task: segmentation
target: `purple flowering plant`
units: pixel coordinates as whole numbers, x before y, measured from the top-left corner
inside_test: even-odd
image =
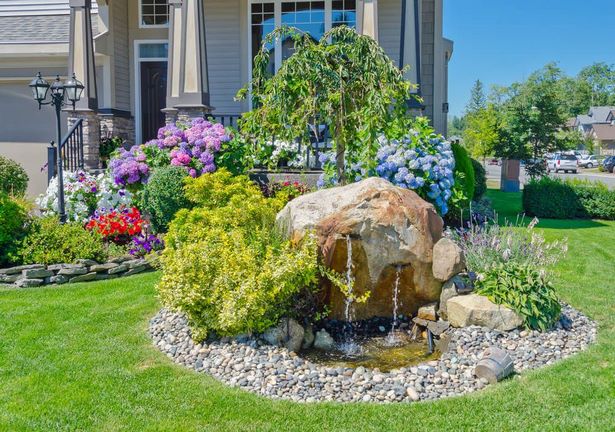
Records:
[[[156,235],[144,233],[140,233],[142,234],[137,235],[132,238],[131,247],[129,252],[132,256],[139,257],[143,257],[155,251],[163,250],[164,246],[164,241]]]
[[[215,156],[220,150],[222,145],[231,139],[223,125],[211,122],[203,118],[198,118],[188,123],[178,121],[174,124],[169,124],[159,129],[157,138],[141,145],[133,146],[130,150],[120,149],[110,164],[114,180],[118,185],[139,187],[147,182],[152,169],[168,165],[183,167],[192,178],[216,171]]]

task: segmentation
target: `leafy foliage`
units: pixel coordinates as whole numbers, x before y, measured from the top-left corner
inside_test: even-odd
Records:
[[[527,328],[545,331],[549,329],[560,316],[561,308],[554,288],[544,274],[531,265],[515,263],[500,263],[487,271],[477,283],[477,294],[484,295],[497,304],[505,305],[518,313],[524,320],[524,324]]]
[[[472,199],[476,201],[480,200],[483,197],[487,190],[487,180],[486,171],[482,163],[475,159],[471,159],[472,166],[474,171],[474,175],[475,179],[474,184],[474,194]]]
[[[15,254],[20,241],[26,235],[26,225],[28,222],[28,213],[26,207],[21,203],[4,192],[0,191],[0,266],[11,262],[11,256]]]
[[[163,304],[186,313],[192,325],[195,339],[203,339],[213,332],[219,335],[233,335],[252,332],[261,332],[278,322],[279,318],[291,311],[294,298],[304,290],[311,290],[316,284],[318,271],[315,240],[309,235],[299,246],[284,240],[275,229],[275,216],[281,205],[280,201],[263,197],[261,192],[246,176],[234,177],[224,169],[189,182],[187,186],[187,196],[198,207],[179,211],[165,239],[167,246],[162,256],[163,275],[158,287]]]
[[[413,86],[403,78],[404,71],[398,69],[379,44],[371,37],[359,35],[354,30],[344,26],[332,28],[317,43],[307,34],[285,27],[273,31],[263,42],[262,48],[255,58],[252,82],[238,93],[238,98],[246,98],[251,90],[255,109],[244,116],[241,123],[241,130],[257,147],[271,141],[272,137],[287,142],[298,140],[305,145],[309,145],[310,129],[318,136],[320,124],[328,125],[332,137],[337,165],[337,175],[341,184],[347,183],[347,168],[361,162],[369,172],[375,170],[378,136],[391,130],[407,119],[407,102],[412,96]],[[275,76],[269,76],[267,69],[270,54],[267,45],[279,37],[291,37],[294,43],[294,54],[284,62]]]
[[[577,179],[563,180],[556,178],[544,177],[538,180],[533,180],[526,184],[523,191],[523,208],[528,215],[547,218],[563,219],[582,218],[592,218],[608,220],[615,220],[615,191],[610,190],[603,183]]]
[[[32,223],[16,254],[22,264],[46,264],[71,263],[79,259],[90,259],[102,262],[108,258],[108,252],[104,245],[102,236],[96,232],[85,230],[82,224],[73,222],[62,224],[54,217],[36,218]]]
[[[168,166],[159,168],[154,171],[144,189],[141,204],[141,210],[149,216],[152,229],[157,233],[166,232],[169,224],[175,215],[180,209],[189,207],[189,203],[185,195],[184,188],[184,184],[187,174],[184,167]]]
[[[29,178],[23,167],[16,162],[12,160],[0,155],[0,191],[13,196],[19,197],[23,197],[28,186]]]
[[[503,124],[504,122],[502,113],[492,102],[485,107],[467,114],[465,118],[466,127],[463,132],[464,144],[472,156],[483,159],[492,154],[503,138]]]

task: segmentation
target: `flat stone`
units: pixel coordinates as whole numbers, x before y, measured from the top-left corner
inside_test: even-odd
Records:
[[[33,264],[31,265],[25,265],[8,268],[2,269],[0,269],[0,274],[8,275],[19,274],[23,272],[24,270],[39,269],[44,269],[45,267],[44,265],[38,264]]]
[[[125,272],[129,270],[129,268],[127,264],[121,264],[116,267],[109,269],[108,272],[109,275],[113,275]]]
[[[10,275],[0,274],[0,283],[6,283],[11,284],[15,282],[21,278],[21,274],[12,274]]]
[[[430,321],[418,317],[414,317],[412,321],[416,324],[423,327],[427,327]]]
[[[437,308],[437,304],[436,303],[432,303],[427,305],[426,305],[419,308],[417,315],[418,318],[430,321],[435,321],[437,320],[437,316],[436,312]]]
[[[62,275],[57,275],[50,277],[50,278],[49,282],[52,284],[63,284],[67,283],[69,279],[66,276]]]
[[[97,261],[89,259],[79,259],[75,262],[77,262],[77,264],[81,264],[81,265],[89,267],[92,266],[99,264]]]
[[[60,275],[68,276],[70,277],[75,276],[84,275],[88,273],[87,268],[86,268],[82,266],[78,266],[80,267],[75,267],[65,268],[61,269],[58,273]]]
[[[444,321],[440,320],[441,321],[435,322],[432,321],[427,324],[427,328],[431,331],[432,334],[436,336],[440,336],[442,334],[450,327],[450,323],[448,321]]]
[[[115,279],[119,277],[119,275],[115,274],[97,273],[96,276],[95,280],[106,280]]]
[[[25,270],[22,272],[22,276],[26,279],[43,279],[47,277],[50,277],[54,275],[53,271],[48,270],[44,268],[40,269],[31,269]]]
[[[107,263],[103,264],[99,264],[91,266],[89,270],[92,272],[101,273],[106,272],[119,266],[119,264],[115,263]]]
[[[123,263],[127,265],[128,265],[129,268],[132,269],[136,267],[139,267],[147,263],[146,262],[144,259],[132,259],[134,260],[130,260]]]
[[[96,279],[97,273],[93,272],[85,274],[73,277],[68,281],[71,283],[76,283],[81,282],[92,281]]]
[[[129,255],[125,255],[125,256],[116,257],[110,260],[110,262],[118,264],[121,264],[127,261],[129,261],[133,260],[133,257]]]
[[[132,268],[122,275],[125,276],[129,276],[144,272],[144,271],[148,270],[149,267],[148,266],[143,264],[144,265],[137,266]]]
[[[44,281],[43,279],[31,279],[24,278],[17,280],[16,284],[17,286],[22,288],[37,287],[43,285]]]
[[[450,324],[454,327],[467,327],[473,325],[483,326],[492,329],[504,331],[510,331],[522,325],[523,321],[519,315],[510,309],[504,306],[495,304],[486,297],[474,294],[470,294],[465,296],[459,296],[448,300],[447,305],[447,311]]]
[[[62,269],[79,268],[83,267],[82,265],[78,264],[54,264],[47,266],[48,270],[56,272],[62,270]]]

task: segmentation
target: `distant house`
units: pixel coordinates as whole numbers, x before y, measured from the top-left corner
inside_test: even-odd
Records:
[[[600,106],[596,107],[591,107],[587,115],[580,115],[568,121],[567,126],[582,133],[584,137],[592,139],[596,145],[600,154],[607,155],[611,155],[615,154],[615,106]]]
[[[165,121],[210,113],[216,116],[238,116],[250,109],[249,102],[235,102],[234,95],[250,78],[253,58],[267,34],[283,24],[294,26],[318,39],[333,26],[347,25],[377,40],[392,60],[400,67],[411,66],[407,78],[418,85],[424,104],[418,108],[430,118],[437,131],[446,134],[448,103],[448,63],[453,53],[453,42],[443,37],[443,0],[69,0],[1,0],[0,6],[0,154],[7,154],[29,165],[31,173],[44,163],[45,145],[54,138],[54,118],[49,110],[38,111],[26,85],[39,70],[49,81],[57,74],[64,77],[74,72],[85,85],[84,99],[77,107],[77,113],[67,112],[68,123],[77,118],[87,119],[86,166],[97,166],[97,133],[123,136],[131,143],[140,143],[152,138]],[[274,72],[291,52],[289,41],[280,40],[271,45],[272,58],[271,67]]]

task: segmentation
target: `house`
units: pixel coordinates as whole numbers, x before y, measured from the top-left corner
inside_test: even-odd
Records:
[[[431,120],[437,131],[446,134],[448,103],[448,63],[453,53],[453,43],[442,36],[443,0],[48,0],[12,0],[0,2],[0,119],[0,154],[7,154],[26,164],[29,171],[34,174],[46,160],[46,146],[55,136],[53,115],[47,110],[38,111],[27,85],[38,71],[49,80],[58,75],[65,77],[74,73],[85,85],[84,96],[74,111],[65,111],[65,121],[72,125],[78,118],[84,121],[85,162],[88,167],[98,167],[98,145],[101,135],[121,135],[130,143],[140,143],[152,138],[164,121],[212,113],[219,118],[237,116],[250,109],[249,102],[233,100],[236,93],[250,79],[252,60],[264,37],[277,26],[288,24],[310,33],[316,38],[332,27],[345,24],[376,39],[393,61],[401,67],[409,65],[408,79],[418,84],[424,103],[420,108]],[[277,69],[292,49],[284,40],[272,45],[272,70]]]
[[[599,106],[595,107],[590,107],[589,111],[587,115],[580,115],[570,120],[567,124],[571,129],[575,129],[582,133],[585,138],[589,138],[593,140],[602,155],[611,155],[615,154],[615,107],[611,106]]]

